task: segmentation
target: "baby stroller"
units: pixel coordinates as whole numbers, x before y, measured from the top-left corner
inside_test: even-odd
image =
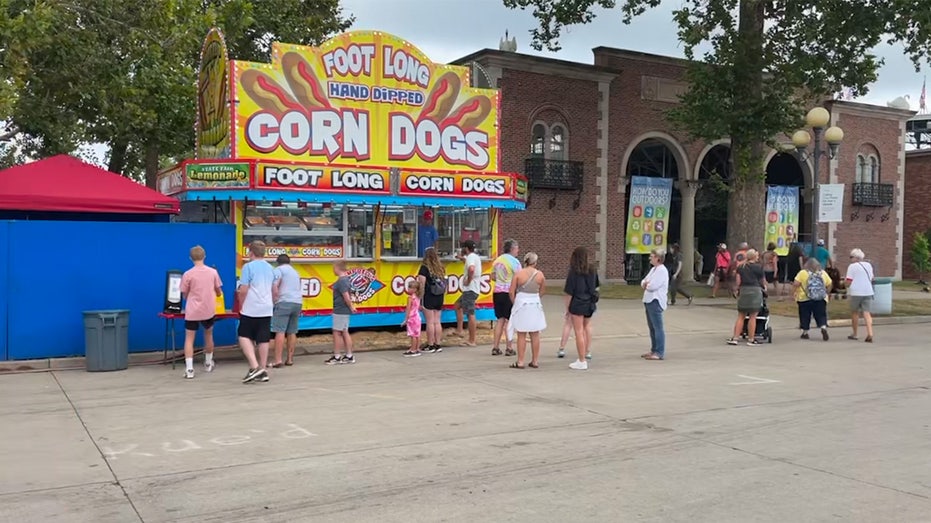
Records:
[[[770,312],[767,305],[768,294],[763,291],[763,297],[762,304],[756,319],[755,339],[759,341],[766,341],[772,344],[773,335],[773,331],[770,325]],[[741,338],[748,339],[749,314],[744,319],[744,323]]]

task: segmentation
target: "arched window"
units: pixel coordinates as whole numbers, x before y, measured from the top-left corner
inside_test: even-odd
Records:
[[[855,183],[867,183],[867,176],[866,159],[861,155],[857,155],[856,162],[856,168]]]
[[[545,153],[546,134],[547,134],[545,125],[541,123],[536,123],[532,129],[532,137],[530,155],[536,157],[544,157]]]
[[[870,156],[869,171],[869,183],[880,183],[880,166],[878,158],[874,156]]]
[[[550,136],[549,158],[555,160],[566,160],[566,139],[564,127],[561,125],[557,124],[551,127]]]

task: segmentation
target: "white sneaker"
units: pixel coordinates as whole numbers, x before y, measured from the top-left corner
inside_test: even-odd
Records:
[[[588,365],[587,361],[578,361],[577,359],[577,361],[569,365],[570,369],[577,370],[586,370],[588,369]]]
[[[187,379],[193,379],[195,376],[194,369],[186,369],[185,372],[184,378]]]
[[[209,373],[213,371],[215,367],[215,362],[211,361],[212,362],[205,362],[204,367],[205,365],[205,371]]]

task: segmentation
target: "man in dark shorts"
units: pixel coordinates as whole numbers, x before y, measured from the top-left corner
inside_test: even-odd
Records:
[[[510,294],[511,284],[515,275],[521,268],[521,264],[517,257],[519,253],[519,247],[517,241],[509,238],[504,243],[501,255],[494,260],[491,277],[494,283],[493,302],[496,319],[494,333],[492,355],[501,355],[500,341],[503,334],[507,337],[506,356],[513,356],[517,354],[512,347],[513,340],[507,327],[511,313],[512,305]]]
[[[482,267],[479,255],[475,252],[476,246],[473,240],[466,240],[462,245],[465,256],[465,265],[461,296],[456,302],[455,307],[457,322],[457,334],[462,335],[463,331],[463,317],[468,316],[468,340],[464,345],[470,347],[476,347],[477,326],[475,313],[477,300],[481,290]]]
[[[274,306],[272,289],[275,278],[274,268],[265,259],[266,245],[260,241],[254,241],[249,245],[250,261],[243,266],[238,291],[241,305],[238,332],[239,344],[249,364],[249,370],[242,381],[248,383],[255,381],[268,382],[269,378],[266,370],[271,334],[271,322]],[[258,348],[259,356],[257,361],[255,348]]]

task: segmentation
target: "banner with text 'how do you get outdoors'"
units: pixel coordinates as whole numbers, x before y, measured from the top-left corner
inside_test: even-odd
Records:
[[[768,188],[766,208],[766,226],[764,244],[774,243],[776,247],[776,253],[781,256],[787,255],[791,244],[798,241],[799,209],[799,186],[774,186]]]
[[[626,237],[626,254],[649,254],[653,248],[666,248],[673,180],[665,178],[634,176],[631,180],[630,196],[628,210]]]

